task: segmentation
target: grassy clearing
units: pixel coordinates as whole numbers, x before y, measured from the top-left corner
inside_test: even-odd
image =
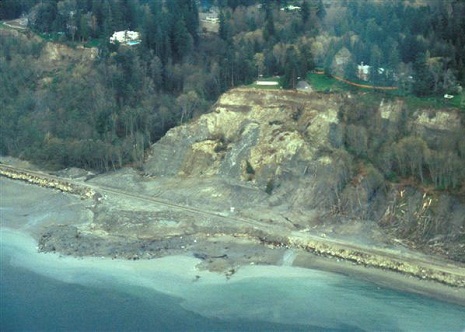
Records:
[[[348,91],[346,90],[352,91],[354,88],[337,80],[324,74],[309,73],[307,76],[307,80],[315,91],[322,92],[329,92]]]
[[[458,108],[465,112],[465,106],[461,102],[461,96],[456,96],[451,99],[444,99],[443,96],[439,96],[419,97],[412,95],[400,90],[392,91],[378,91],[355,87],[337,80],[336,79],[323,74],[309,73],[307,76],[307,81],[309,81],[315,91],[322,92],[361,91],[365,92],[364,99],[370,100],[370,96],[377,98],[382,95],[383,97],[392,98],[399,97],[403,98],[410,109],[431,108],[435,109],[448,108]]]
[[[101,46],[101,40],[97,39],[92,39],[88,41],[84,44],[84,47],[90,48],[94,47],[98,47]]]
[[[465,110],[463,106],[461,106],[461,96],[456,96],[451,99],[446,99],[441,96],[425,97],[418,97],[411,95],[405,97],[407,104],[410,108],[443,108],[448,107],[459,108]]]

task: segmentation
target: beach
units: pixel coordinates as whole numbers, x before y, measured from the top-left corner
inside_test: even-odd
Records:
[[[240,251],[241,244],[261,255],[261,264],[235,264],[235,273],[226,275],[220,259],[216,260],[217,270],[189,252],[152,259],[131,260],[111,257],[75,257],[58,253],[38,252],[38,234],[55,222],[72,225],[85,225],[89,216],[88,202],[72,195],[0,178],[2,191],[1,212],[2,227],[0,232],[2,276],[2,325],[13,331],[40,327],[41,330],[105,330],[116,328],[124,331],[149,330],[248,331],[260,330],[279,331],[307,331],[414,330],[433,331],[437,330],[460,331],[465,327],[463,320],[465,298],[463,288],[456,288],[395,273],[361,266],[352,262],[320,256],[296,249],[270,247],[263,251],[263,244],[236,239],[238,243],[234,250]]]
[[[156,258],[136,260],[108,255],[66,255],[59,252],[40,252],[39,244],[45,230],[55,226],[86,228],[93,220],[92,200],[23,182],[0,178],[0,186],[2,191],[0,232],[2,276],[4,282],[2,308],[3,323],[15,330],[27,329],[27,319],[20,324],[32,304],[36,313],[30,325],[42,321],[43,330],[49,330],[58,320],[65,331],[81,327],[106,329],[113,324],[128,327],[122,330],[145,329],[157,325],[160,330],[178,330],[194,324],[201,330],[317,330],[437,330],[460,331],[465,327],[462,317],[465,311],[465,292],[463,287],[453,287],[429,280],[422,280],[411,275],[360,265],[353,261],[307,251],[297,247],[276,246],[233,234],[212,235],[203,239],[199,236],[178,239],[175,245],[182,245],[186,241],[196,241],[195,245],[182,249],[167,249]],[[86,320],[87,324],[77,320],[67,320],[77,311],[87,317],[99,314]],[[140,320],[138,325],[124,325],[135,317]],[[154,321],[154,317],[164,317],[168,310],[170,319]],[[129,309],[126,303],[139,303]],[[24,317],[12,321],[6,317]],[[200,248],[207,257],[198,255]],[[119,318],[114,320],[115,310]]]
[[[188,239],[197,242],[195,249],[173,250],[166,250],[157,261],[157,266],[162,266],[162,271],[169,271],[177,266],[191,267],[187,270],[171,272],[186,278],[185,280],[223,280],[225,276],[229,279],[238,280],[247,276],[253,277],[259,270],[256,266],[279,267],[278,271],[292,267],[328,271],[375,283],[381,286],[408,292],[425,295],[440,300],[465,306],[465,287],[451,287],[444,284],[385,269],[364,266],[351,261],[294,248],[278,247],[268,245],[242,237],[224,234],[216,237],[210,236],[207,240],[200,237]],[[57,253],[38,253],[38,242],[44,230],[54,225],[79,227],[87,225],[92,222],[93,215],[91,207],[93,203],[91,200],[84,200],[74,195],[32,185],[23,182],[0,178],[0,184],[2,192],[1,208],[2,220],[2,232],[12,232],[21,239],[18,248],[23,242],[32,250],[29,254],[38,256],[33,260],[38,262],[46,258],[52,261],[56,256],[60,257],[60,265],[67,264],[66,262],[94,264],[99,267],[121,265],[129,260],[107,256],[81,256],[80,260]],[[140,259],[130,265],[141,268],[154,265],[152,259]],[[199,249],[211,256],[206,259],[195,254]],[[170,256],[176,258],[174,263],[170,263]],[[282,277],[291,272],[287,271],[283,274],[277,273]],[[227,252],[227,258],[223,257],[222,252]]]

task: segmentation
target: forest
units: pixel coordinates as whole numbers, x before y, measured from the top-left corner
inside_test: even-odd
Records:
[[[184,123],[208,111],[220,94],[231,88],[252,83],[259,77],[280,76],[281,88],[294,89],[299,78],[304,78],[316,68],[327,74],[378,86],[395,86],[401,95],[427,96],[461,95],[465,77],[465,5],[464,1],[420,0],[403,1],[245,0],[3,0],[0,4],[0,20],[5,21],[22,17],[27,18],[28,30],[13,34],[5,25],[0,26],[0,154],[20,157],[52,169],[75,167],[104,171],[128,165],[141,166],[148,147],[174,126]],[[357,158],[378,158],[380,167],[383,163],[369,137],[376,137],[370,130],[358,130],[370,120],[352,110],[347,112],[348,128],[345,145]],[[43,66],[43,50],[50,41],[72,48],[96,47],[99,53],[95,60],[85,64],[71,60],[65,67],[48,69]],[[419,162],[407,153],[420,144],[425,152],[428,146],[412,137],[396,137],[401,162],[382,172],[387,176],[416,176],[423,181],[423,154]],[[432,170],[446,163],[459,175],[436,185],[444,187],[457,187],[463,175],[458,166],[463,162],[465,148],[458,138],[451,151],[444,152],[443,161],[435,157]],[[110,43],[109,38],[115,31],[134,30],[141,34],[141,43],[135,46]],[[215,13],[218,17],[216,31],[206,30],[200,19],[200,13]],[[360,77],[360,63],[371,66],[367,77]]]

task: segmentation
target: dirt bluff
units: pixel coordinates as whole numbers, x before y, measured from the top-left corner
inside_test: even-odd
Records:
[[[240,88],[225,93],[217,102],[210,113],[201,116],[193,122],[172,129],[154,145],[143,172],[156,177],[186,179],[223,179],[229,182],[256,189],[263,193],[257,201],[257,194],[252,198],[247,191],[235,196],[234,204],[253,211],[253,203],[275,210],[274,215],[282,214],[297,227],[304,228],[325,224],[337,225],[355,220],[362,221],[371,232],[380,225],[390,230],[395,229],[398,236],[417,240],[425,244],[437,243],[437,239],[452,241],[456,245],[447,245],[443,251],[459,259],[465,223],[465,209],[460,197],[433,190],[429,184],[419,184],[414,174],[405,173],[405,178],[390,180],[390,169],[404,161],[401,152],[405,150],[410,139],[421,144],[420,168],[427,169],[426,159],[435,153],[434,149],[448,141],[453,141],[462,128],[458,111],[451,109],[435,110],[427,109],[409,110],[402,99],[375,97],[367,101],[363,95],[310,93],[278,90],[259,90]],[[398,228],[400,224],[414,225],[421,224],[421,231],[417,228]],[[412,155],[407,158],[413,172],[424,172],[414,167]]]

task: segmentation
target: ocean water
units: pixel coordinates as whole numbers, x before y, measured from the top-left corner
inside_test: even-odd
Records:
[[[411,294],[402,293],[336,274],[287,266],[277,267],[263,267],[257,266],[243,267],[229,280],[220,275],[196,270],[197,259],[186,257],[175,257],[146,261],[127,261],[98,258],[80,259],[37,253],[35,241],[24,233],[4,228],[0,231],[1,248],[0,321],[1,331],[465,331],[465,307],[450,304]]]

